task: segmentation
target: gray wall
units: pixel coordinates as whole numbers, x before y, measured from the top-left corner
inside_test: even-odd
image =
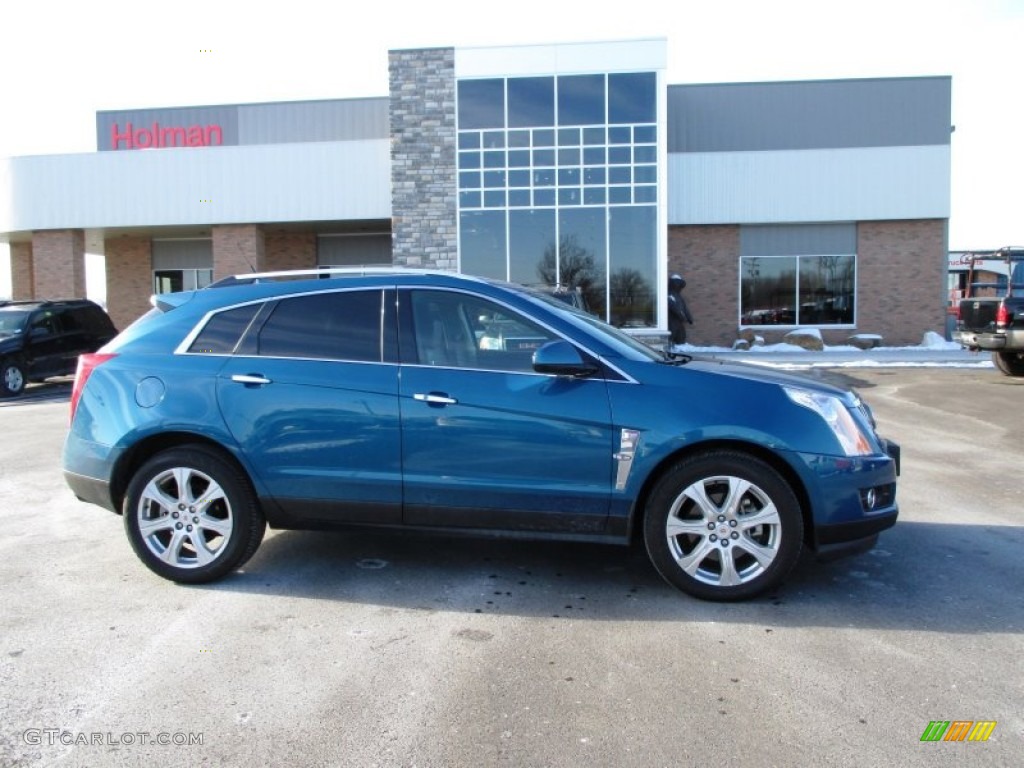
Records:
[[[693,85],[673,85],[668,88],[668,149],[669,153],[812,149],[828,148],[950,145],[951,78],[945,77]]]
[[[155,123],[163,127],[201,125],[217,125],[221,127],[224,145],[240,145],[376,139],[389,139],[388,98],[355,99],[294,102],[109,111],[98,112],[96,116],[98,150],[113,150],[112,129],[116,123],[120,132],[124,132],[129,121],[135,130],[148,129]]]

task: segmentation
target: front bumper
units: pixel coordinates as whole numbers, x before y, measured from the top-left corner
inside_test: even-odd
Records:
[[[815,475],[810,501],[813,512],[813,528],[808,542],[821,559],[829,559],[867,551],[875,545],[880,532],[894,526],[898,517],[898,506],[896,502],[896,480],[900,470],[901,449],[898,443],[881,439],[881,446],[885,454],[861,457],[815,457],[810,463]]]

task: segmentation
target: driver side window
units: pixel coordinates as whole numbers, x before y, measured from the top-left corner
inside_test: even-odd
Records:
[[[470,295],[446,291],[413,290],[410,294],[417,360],[421,365],[519,372],[533,372],[532,361],[534,351],[557,336],[501,305]]]

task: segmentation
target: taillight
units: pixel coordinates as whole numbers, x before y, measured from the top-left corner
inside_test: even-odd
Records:
[[[1010,313],[1005,303],[1000,303],[996,313],[996,321],[997,325],[1004,326],[1010,324]]]
[[[87,353],[79,356],[70,402],[70,421],[73,422],[79,401],[87,380],[98,366],[115,357],[117,354],[107,353]]]

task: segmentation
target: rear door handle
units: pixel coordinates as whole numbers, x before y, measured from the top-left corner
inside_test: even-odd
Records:
[[[236,374],[231,377],[232,382],[240,383],[249,386],[260,386],[272,383],[271,380],[259,374]]]
[[[457,404],[457,400],[441,393],[417,393],[413,395],[414,400],[431,404],[438,404],[442,405]]]

